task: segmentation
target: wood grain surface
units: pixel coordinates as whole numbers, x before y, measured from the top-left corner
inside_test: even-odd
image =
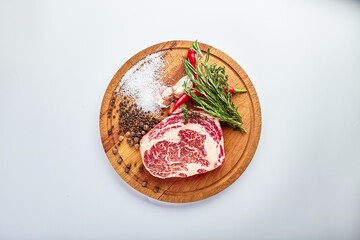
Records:
[[[198,201],[209,197],[215,195],[229,186],[244,172],[252,159],[257,147],[259,141],[261,129],[261,113],[259,100],[257,94],[253,85],[246,73],[237,63],[226,54],[215,48],[205,44],[199,43],[201,50],[205,52],[209,48],[211,53],[209,62],[213,62],[226,67],[226,72],[229,76],[229,84],[235,88],[248,90],[248,93],[236,94],[233,97],[233,101],[238,108],[238,110],[243,119],[243,125],[247,132],[245,135],[238,131],[233,131],[231,127],[223,126],[223,130],[226,160],[225,164],[210,172],[186,178],[178,178],[160,179],[153,176],[145,169],[142,171],[138,170],[143,165],[139,150],[128,146],[128,144],[123,143],[118,146],[119,140],[117,118],[107,118],[111,99],[114,95],[114,92],[125,73],[136,63],[148,55],[163,50],[170,50],[164,56],[167,62],[163,81],[173,85],[185,72],[182,61],[187,56],[187,52],[192,43],[189,41],[169,41],[152,46],[138,53],[128,60],[117,72],[111,81],[105,93],[102,103],[100,113],[100,131],[103,147],[108,158],[112,166],[122,179],[133,188],[149,197],[166,202],[181,203]],[[115,128],[112,135],[108,135],[108,131],[113,124]],[[127,174],[125,171],[127,163],[131,163],[130,171]],[[117,162],[121,155],[123,162],[120,164]],[[147,187],[142,186],[143,181],[147,181]],[[119,151],[115,154],[112,152],[115,147]],[[115,104],[119,105],[119,100],[117,97]],[[153,190],[158,187],[158,192]],[[165,110],[165,117],[168,111]]]

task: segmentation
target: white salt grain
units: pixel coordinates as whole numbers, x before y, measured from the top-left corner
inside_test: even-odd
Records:
[[[144,111],[157,112],[160,110],[160,106],[156,103],[154,97],[158,92],[160,88],[164,86],[164,83],[161,81],[162,71],[166,66],[165,59],[161,56],[168,51],[160,51],[147,56],[141,60],[129,69],[126,73],[122,78],[116,91],[122,95],[129,97]]]

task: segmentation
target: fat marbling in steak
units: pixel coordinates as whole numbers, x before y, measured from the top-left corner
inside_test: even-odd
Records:
[[[182,114],[172,115],[166,118],[157,125],[142,138],[140,145],[140,152],[144,165],[149,172],[153,175],[160,178],[181,177],[186,177],[210,171],[218,167],[223,164],[225,160],[223,135],[220,124],[218,120],[212,120],[212,116],[202,112],[200,116],[197,114],[201,112],[194,111],[194,116],[191,123],[189,115],[189,121],[185,121]]]

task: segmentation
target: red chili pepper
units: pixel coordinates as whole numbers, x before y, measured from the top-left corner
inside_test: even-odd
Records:
[[[183,104],[190,100],[191,98],[192,100],[192,97],[187,95],[187,94],[184,93],[175,103],[171,110],[170,109],[170,114],[171,114],[178,108]],[[195,90],[193,89],[192,88],[191,92],[195,93],[196,96],[200,96],[201,94]]]
[[[184,93],[175,103],[172,109],[170,110],[170,114],[171,114],[184,103],[190,100],[191,98],[192,97]],[[187,57],[191,65],[196,69],[196,54],[195,50],[189,48]],[[202,95],[195,90],[191,90],[191,92],[193,92],[198,96]],[[193,73],[195,79],[198,79],[196,73]]]
[[[191,65],[196,69],[196,54],[195,50],[191,49],[190,50],[189,48],[187,57]],[[197,79],[197,75],[198,74],[194,73],[193,74],[195,78],[196,79]]]
[[[229,86],[229,92],[232,94],[242,92],[242,93],[247,92],[247,90],[243,90],[232,88],[234,87]],[[226,87],[224,87],[224,91],[226,91]]]

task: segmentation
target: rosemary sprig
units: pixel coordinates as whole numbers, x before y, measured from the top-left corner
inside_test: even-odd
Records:
[[[181,106],[184,112],[183,115],[183,117],[187,122],[189,117],[188,109],[186,104],[182,104]]]
[[[183,61],[186,73],[190,79],[194,83],[194,87],[188,87],[185,81],[184,85],[185,93],[190,96],[195,103],[195,107],[201,109],[217,118],[219,121],[227,123],[235,129],[246,133],[246,131],[242,126],[242,119],[231,98],[232,96],[229,90],[228,77],[225,73],[225,67],[218,66],[214,63],[208,64],[210,52],[208,48],[206,55],[203,55],[197,42],[197,41],[192,44],[191,48],[196,51],[196,59],[197,63],[195,69],[188,60]],[[191,90],[195,90],[202,94],[200,96],[196,96]],[[200,55],[204,60],[200,65],[199,60]],[[197,81],[194,76],[194,72],[198,78]],[[224,92],[224,86],[228,90]]]

